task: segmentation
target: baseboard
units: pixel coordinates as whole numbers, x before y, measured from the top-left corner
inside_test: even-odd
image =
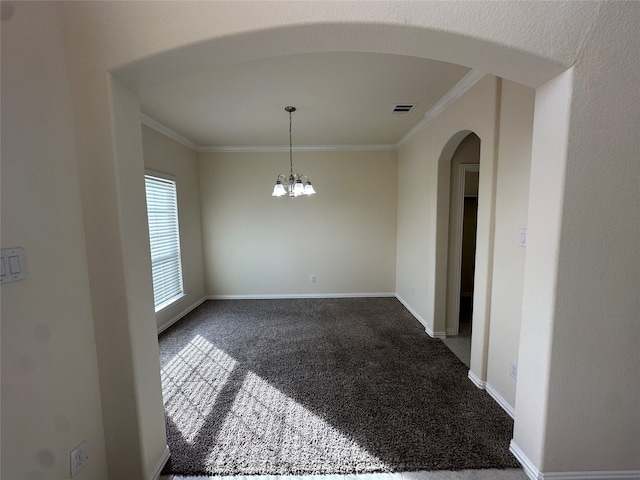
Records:
[[[482,380],[470,370],[468,372],[468,378],[480,389],[485,389],[486,385],[486,382]]]
[[[564,472],[541,472],[518,446],[512,438],[510,445],[510,451],[522,465],[524,471],[529,478],[533,480],[636,480],[640,478],[640,470],[622,471],[586,471]]]
[[[515,409],[495,390],[489,383],[485,383],[485,388],[487,392],[509,415],[513,419],[515,419]]]
[[[243,295],[210,295],[205,298],[209,300],[224,300],[247,299],[284,299],[307,298],[358,298],[363,297],[367,298],[396,297],[395,293],[391,292],[375,292],[371,293],[335,293],[313,294],[306,293],[304,294],[265,294]]]
[[[182,311],[167,322],[158,328],[157,333],[159,334],[168,328],[200,305],[207,300],[206,296],[200,299],[193,304]]]
[[[522,466],[525,473],[530,479],[534,480],[538,480],[540,473],[538,469],[524,453],[518,446],[512,438],[510,443],[509,450],[515,457]]]
[[[396,297],[395,293],[389,292],[382,292],[380,293],[361,293],[339,294],[310,294],[268,295],[209,295],[203,297],[193,304],[182,311],[157,329],[157,334],[161,333],[207,300],[238,299],[275,299],[298,298],[345,298],[368,297]]]
[[[151,475],[148,478],[148,480],[158,480],[163,469],[170,457],[170,452],[168,446],[165,446],[165,449],[161,457],[157,463],[155,468]]]
[[[394,296],[398,299],[409,312],[422,324],[425,329],[425,331],[430,337],[435,338],[446,338],[446,332],[434,332],[426,320],[421,317],[401,296],[396,293]]]
[[[640,470],[636,470],[632,471],[595,471],[573,472],[562,472],[540,473],[538,475],[538,480],[638,480],[640,477]]]
[[[475,384],[477,388],[486,390],[489,395],[499,404],[512,419],[515,419],[515,409],[487,382],[482,380],[475,374],[470,370],[468,372],[468,378]]]
[[[595,471],[573,472],[563,472],[541,473],[538,474],[538,479],[543,480],[638,480],[640,477],[640,470],[634,470],[632,471]]]

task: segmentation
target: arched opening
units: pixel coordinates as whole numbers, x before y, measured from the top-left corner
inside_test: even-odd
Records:
[[[480,149],[480,139],[476,134],[470,133],[458,145],[451,159],[449,218],[449,256],[448,254],[446,333],[445,343],[469,368],[470,364],[474,283],[479,175]]]
[[[205,44],[193,44],[187,47],[175,41],[175,49],[167,48],[162,53],[152,52],[143,60],[128,58],[131,69],[111,70],[111,65],[102,65],[94,70],[102,72],[106,69],[113,72],[111,87],[115,94],[105,99],[103,115],[94,115],[103,121],[110,120],[119,134],[102,141],[104,149],[91,144],[92,150],[114,152],[117,159],[128,160],[128,168],[141,170],[140,159],[140,139],[136,137],[139,120],[135,92],[169,78],[174,71],[187,74],[196,72],[203,58],[209,64],[224,64],[233,61],[241,61],[250,57],[269,57],[269,48],[278,49],[285,45],[291,46],[292,50],[283,53],[294,53],[311,45],[316,49],[324,49],[328,51],[355,51],[361,48],[365,50],[437,58],[471,66],[479,62],[472,54],[464,55],[456,52],[476,50],[482,41],[464,35],[444,34],[440,30],[427,28],[407,28],[415,35],[414,42],[408,47],[405,43],[389,46],[389,35],[378,32],[376,24],[354,25],[346,21],[340,25],[323,25],[328,29],[343,29],[350,32],[346,37],[338,35],[325,35],[324,28],[318,28],[319,40],[316,44],[308,36],[315,31],[306,26],[276,28],[213,39]],[[122,219],[114,214],[115,221],[95,223],[87,227],[90,231],[91,236],[98,238],[100,234],[113,228],[124,230],[128,245],[135,248],[124,249],[132,255],[145,253],[144,243],[137,234],[140,223],[136,218],[143,209],[143,197],[130,182],[116,181],[108,187],[116,194],[120,205],[131,198],[135,200],[133,209],[127,209],[127,218]],[[135,328],[131,338],[97,334],[99,346],[99,356],[108,358],[109,347],[120,347],[123,343],[133,358],[131,369],[144,363],[144,371],[154,369],[150,361],[154,348],[141,348],[138,339],[146,339],[150,329]],[[150,413],[139,408],[134,414],[145,417],[138,422],[106,427],[110,436],[116,438],[115,432],[122,436],[129,430],[140,430],[141,442],[147,450],[156,450],[163,446],[159,435],[154,436],[152,423],[157,420],[157,410]],[[466,130],[453,135],[442,153],[437,178],[444,176],[449,179],[451,155],[460,142],[470,131]],[[121,275],[111,273],[102,263],[105,257],[99,249],[89,245],[90,268],[96,277],[127,277],[128,270]],[[127,287],[122,298],[132,298],[127,313],[120,321],[121,328],[133,324],[139,310],[148,313],[149,308]],[[93,164],[83,169],[81,182],[85,188],[85,197],[95,195],[90,187],[93,170],[100,170],[102,164],[113,160],[105,156],[93,157],[81,149],[79,155],[94,158]],[[496,65],[488,61],[483,70],[508,76],[503,58],[504,46],[487,44],[487,50],[494,50]],[[439,55],[426,48],[420,48],[415,45],[443,45],[444,40],[453,40],[458,44],[470,45],[471,49],[442,49],[447,55]],[[102,394],[109,411],[110,400],[122,396],[122,387],[106,381]],[[263,42],[254,50],[255,44],[243,41],[252,38],[258,43],[261,35],[282,34],[292,41]],[[157,382],[155,378],[147,382],[153,387],[144,390],[144,395],[138,399],[139,403],[145,402],[145,397],[156,401]],[[445,194],[447,201],[441,204],[448,207],[449,185],[448,181],[446,186],[438,184],[438,217],[441,209],[440,197]],[[441,245],[438,238],[436,262],[443,262],[446,273],[446,245]],[[444,315],[438,314],[433,317],[434,331],[444,331],[445,322]],[[511,62],[516,66],[533,70],[531,56],[525,53],[521,62]],[[78,126],[78,137],[92,137],[92,124]],[[446,282],[436,281],[431,290],[435,289],[437,302],[441,302],[441,289],[446,287]],[[488,141],[486,157],[489,161],[488,178],[492,177],[492,142]],[[98,314],[95,323],[108,325],[111,319],[108,315]],[[547,65],[553,72],[538,73],[538,77],[548,77],[562,68],[556,65]],[[110,442],[109,457],[117,458],[120,447]],[[371,29],[371,35],[354,36],[353,31],[358,28]],[[122,179],[130,172],[126,169],[117,169],[117,179]],[[100,369],[106,371],[105,379],[112,370],[105,360]],[[406,38],[402,35],[403,27],[393,26],[388,30],[399,29],[399,38]],[[296,32],[306,35],[305,41],[298,41]],[[136,391],[136,382],[126,386],[132,391]],[[85,113],[94,114],[87,105]],[[532,80],[528,84],[537,84],[541,80]],[[361,46],[360,42],[368,42],[366,48]],[[333,39],[339,39],[338,44],[331,43]],[[487,349],[484,339],[479,342]],[[444,256],[438,255],[444,247]],[[490,223],[491,219],[487,216],[484,220]],[[435,36],[437,41],[427,41]],[[96,89],[97,96],[103,93]],[[484,377],[479,367],[480,378]],[[546,63],[538,58],[538,63]],[[138,429],[130,425],[140,425]],[[160,439],[155,443],[152,438]],[[126,453],[130,457],[136,454]]]

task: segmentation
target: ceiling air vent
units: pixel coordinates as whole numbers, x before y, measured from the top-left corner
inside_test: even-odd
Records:
[[[398,104],[394,105],[394,106],[391,113],[394,114],[407,114],[411,112],[417,104],[410,104],[404,103],[406,104]]]

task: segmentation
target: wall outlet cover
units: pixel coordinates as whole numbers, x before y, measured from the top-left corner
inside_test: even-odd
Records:
[[[87,443],[84,439],[80,444],[75,447],[70,453],[70,475],[72,479],[79,471],[83,469],[86,464],[88,460],[87,447]]]
[[[514,379],[517,379],[517,363],[513,362],[515,361],[510,361],[509,364],[509,372],[510,376]]]

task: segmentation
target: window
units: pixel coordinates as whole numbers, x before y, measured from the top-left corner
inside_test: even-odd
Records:
[[[156,174],[146,174],[145,182],[151,253],[152,273],[155,310],[157,312],[183,296],[183,288],[178,216],[176,182],[169,178],[161,177]]]

